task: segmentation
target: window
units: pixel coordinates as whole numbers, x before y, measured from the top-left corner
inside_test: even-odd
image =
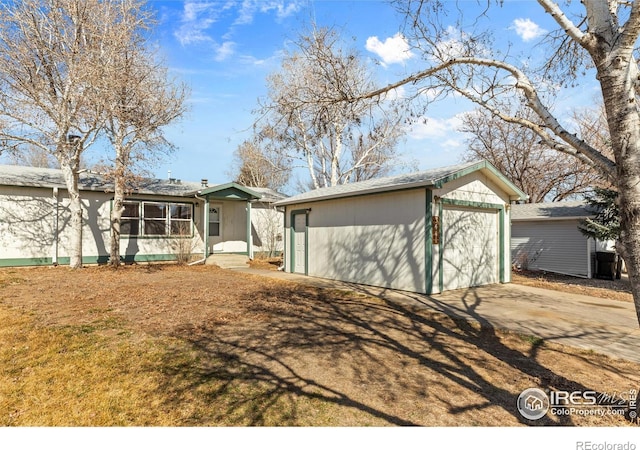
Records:
[[[148,236],[151,235],[161,236],[167,234],[167,204],[163,203],[149,203],[145,202],[143,205],[143,212],[144,234]]]
[[[220,236],[220,207],[209,207],[209,237],[215,237]]]
[[[184,203],[147,202],[133,201],[126,201],[124,204],[124,210],[121,223],[121,234],[133,236],[189,236],[192,232],[193,204]]]
[[[191,205],[183,204],[169,204],[170,235],[191,235],[191,229],[192,209]]]
[[[120,231],[122,235],[138,235],[140,230],[140,207],[139,202],[132,202],[124,201],[123,204],[124,210],[121,217],[121,226]]]

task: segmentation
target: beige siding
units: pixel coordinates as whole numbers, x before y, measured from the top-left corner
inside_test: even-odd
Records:
[[[311,208],[309,215],[308,246],[308,275],[425,293],[425,189],[413,190],[296,205],[287,209],[287,245],[291,245],[289,226],[291,210]],[[287,270],[291,270],[291,258],[287,258]]]
[[[511,256],[514,264],[533,270],[539,270],[588,277],[590,260],[587,239],[577,228],[578,222],[574,220],[524,221],[512,222]]]
[[[71,233],[69,221],[69,200],[65,189],[59,189],[56,197],[52,188],[36,188],[0,186],[0,264],[19,264],[53,262],[69,257],[70,239]],[[100,192],[82,191],[82,197],[84,225],[83,230],[83,257],[89,260],[105,261],[109,254],[110,232],[110,217],[112,194]],[[149,256],[156,259],[174,255],[177,251],[177,242],[181,239],[162,237],[125,237],[120,241],[121,255],[141,257]],[[194,234],[189,247],[194,254],[203,252],[202,206],[194,208]],[[189,203],[193,203],[193,199],[160,197],[154,196],[136,196],[134,200]]]
[[[210,249],[215,253],[247,253],[247,204],[243,201],[221,201],[211,200],[211,206],[221,207],[221,237],[210,238],[210,243],[214,245]]]
[[[278,254],[284,250],[284,214],[280,211],[273,207],[265,206],[255,206],[252,209],[252,238],[255,252]]]
[[[497,204],[509,204],[509,199],[507,195],[487,177],[480,172],[474,172],[470,174],[447,183],[443,188],[434,190],[434,195],[440,197],[458,200]]]
[[[54,227],[55,215],[54,211],[55,203],[52,189],[25,188],[0,186],[0,259],[37,258],[50,258],[54,250]]]

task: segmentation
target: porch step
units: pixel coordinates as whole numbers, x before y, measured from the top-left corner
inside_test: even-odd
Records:
[[[216,265],[220,267],[225,269],[232,268],[244,268],[248,267],[248,263],[249,259],[246,255],[228,254],[212,254],[206,259],[205,264],[208,265]]]

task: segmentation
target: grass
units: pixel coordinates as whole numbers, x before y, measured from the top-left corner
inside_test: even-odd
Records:
[[[545,342],[538,337],[503,332],[431,312],[414,310],[350,292],[317,289],[202,266],[192,267],[164,267],[152,270],[144,268],[66,270],[61,268],[25,270],[18,274],[0,270],[0,426],[379,426],[383,425],[508,426],[528,424],[519,417],[514,405],[519,392],[528,387],[609,392],[637,386],[640,365]],[[533,425],[629,425],[623,420],[573,417],[551,417]]]
[[[155,393],[159,383],[157,374],[146,369],[160,358],[162,350],[150,341],[135,343],[121,339],[109,339],[95,334],[95,330],[102,325],[56,328],[38,326],[31,317],[26,317],[6,308],[0,308],[0,338],[3,343],[0,349],[0,417],[0,425],[50,426],[165,425],[177,423],[170,414],[155,407],[160,400]]]
[[[78,326],[44,327],[37,324],[31,316],[0,306],[0,426],[181,426],[204,425],[227,426],[250,425],[314,425],[331,424],[331,408],[317,400],[296,399],[296,409],[309,419],[303,423],[291,414],[292,409],[277,395],[271,395],[270,388],[266,383],[245,379],[239,374],[237,381],[216,377],[215,372],[202,376],[203,356],[182,340],[164,337],[154,338],[135,336],[117,320]],[[221,360],[208,360],[205,367],[228,366],[233,362]],[[116,329],[111,338],[98,333]]]

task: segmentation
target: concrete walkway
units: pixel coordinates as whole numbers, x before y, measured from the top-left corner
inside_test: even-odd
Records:
[[[640,329],[633,304],[629,303],[512,284],[493,285],[447,292],[430,296],[412,293],[281,272],[237,267],[236,271],[292,281],[320,288],[345,289],[381,298],[388,301],[440,311],[449,315],[461,317],[496,327],[542,338],[546,341],[592,350],[613,357],[640,362]]]

